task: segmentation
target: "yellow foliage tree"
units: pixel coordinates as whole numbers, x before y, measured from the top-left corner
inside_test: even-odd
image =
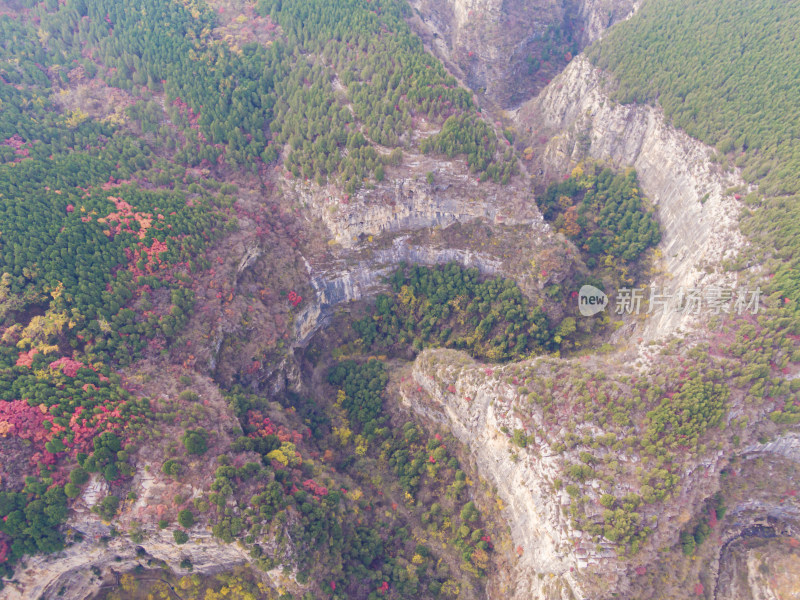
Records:
[[[401,304],[405,306],[413,306],[416,301],[413,291],[411,287],[406,285],[403,285],[398,295],[398,299]]]
[[[267,457],[268,459],[273,460],[285,466],[288,466],[288,460],[286,456],[278,449],[268,452]]]
[[[346,398],[346,393],[342,390],[338,390],[337,395],[337,397],[335,401],[335,406],[337,407],[341,407],[343,402]]]
[[[120,579],[120,585],[125,592],[132,593],[136,591],[138,587],[138,582],[131,573],[127,573],[122,575]]]
[[[368,441],[365,437],[361,435],[357,435],[355,439],[356,449],[356,456],[365,456],[368,449]]]
[[[334,426],[333,432],[342,447],[347,446],[352,436],[352,431],[346,426],[339,428]]]
[[[89,118],[88,114],[79,109],[77,109],[70,112],[65,122],[68,128],[72,128],[76,127],[85,121]]]

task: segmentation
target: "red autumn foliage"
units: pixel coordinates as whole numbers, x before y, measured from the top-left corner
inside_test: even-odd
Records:
[[[0,435],[11,435],[43,444],[49,437],[49,433],[42,425],[46,419],[45,414],[37,407],[33,407],[23,400],[14,400],[6,402],[0,402]]]
[[[38,348],[33,348],[27,352],[21,352],[16,363],[16,366],[25,366],[31,368],[32,366],[33,358],[38,352]]]
[[[84,364],[67,357],[61,357],[61,358],[50,363],[49,366],[52,369],[60,369],[63,374],[70,377],[74,377],[77,375],[77,371],[82,368],[89,368]]]
[[[694,588],[694,591],[695,595],[699,596],[703,595],[704,590],[704,586],[700,583],[697,583]]]
[[[178,97],[174,100],[172,104],[178,108],[181,115],[186,115],[190,122],[190,126],[193,130],[198,128],[197,122],[199,118],[199,115],[195,114],[191,107],[190,107]]]
[[[12,147],[16,150],[23,148],[25,144],[24,140],[18,134],[14,134],[14,135],[4,140],[0,145]]]
[[[249,433],[249,437],[253,438],[264,437],[270,435],[276,435],[281,442],[291,442],[298,445],[303,439],[303,435],[299,432],[295,430],[289,430],[282,426],[276,426],[269,418],[265,416],[259,411],[248,411],[248,429],[253,430]]]
[[[302,302],[303,298],[294,291],[290,291],[288,294],[288,298],[294,307],[296,307]]]
[[[249,435],[250,438],[264,437],[268,435],[273,435],[276,433],[276,429],[269,418],[264,416],[258,411],[251,411],[248,415],[248,424],[253,430]]]
[[[709,511],[708,525],[712,528],[716,526],[718,522],[717,516],[716,512],[714,508],[710,508]]]
[[[320,497],[328,495],[328,489],[325,487],[318,484],[311,479],[309,479],[303,482],[304,488],[316,496]]]

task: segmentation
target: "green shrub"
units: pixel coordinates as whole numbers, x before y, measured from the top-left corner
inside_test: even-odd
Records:
[[[194,430],[187,430],[182,437],[181,440],[187,452],[188,453],[194,455],[202,455],[208,450],[208,433],[203,429],[196,429]]]
[[[184,509],[178,512],[177,518],[178,522],[182,527],[187,528],[192,527],[195,523],[195,518],[192,512],[188,509]]]
[[[185,531],[181,530],[173,530],[173,537],[176,544],[181,545],[186,543],[189,539],[189,535]]]

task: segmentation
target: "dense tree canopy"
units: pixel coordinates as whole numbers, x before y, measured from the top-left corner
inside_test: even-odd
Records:
[[[553,222],[556,228],[572,240],[589,255],[588,264],[593,267],[604,254],[628,263],[635,263],[647,249],[655,246],[660,240],[660,230],[652,210],[647,207],[646,202],[639,191],[634,170],[616,174],[609,168],[600,169],[593,165],[584,165],[576,168],[571,177],[564,182],[552,184],[537,201],[544,217]]]
[[[722,154],[734,153],[737,164],[745,167],[744,176],[752,181],[760,180],[768,193],[795,193],[800,191],[800,117],[800,45],[796,33],[800,27],[800,14],[797,3],[765,0],[743,3],[732,0],[656,0],[644,4],[634,17],[612,29],[604,40],[589,52],[592,60],[615,75],[620,84],[616,96],[622,102],[657,102],[672,121],[694,137],[715,146]]]
[[[467,350],[477,357],[498,361],[520,358],[556,347],[545,314],[539,307],[530,307],[514,281],[491,277],[481,282],[476,269],[464,269],[455,262],[445,266],[433,268],[421,266],[400,267],[391,278],[393,295],[380,294],[371,315],[355,322],[352,326],[367,346],[388,347],[413,345],[417,349],[430,345],[439,345]]]

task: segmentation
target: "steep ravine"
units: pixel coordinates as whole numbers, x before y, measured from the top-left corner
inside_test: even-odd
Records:
[[[538,93],[568,60],[566,54],[573,45],[580,51],[601,37],[609,27],[633,14],[640,4],[639,0],[410,0],[414,11],[411,24],[427,43],[430,49],[465,83],[490,104],[504,109],[515,107]],[[539,71],[533,70],[533,64],[540,64]]]
[[[612,84],[580,56],[536,98],[516,115],[521,129],[531,127],[545,131],[552,137],[537,159],[545,179],[556,179],[585,157],[605,161],[617,168],[635,167],[644,192],[654,204],[663,230],[661,272],[654,283],[674,293],[678,290],[713,285],[734,285],[734,278],[721,270],[722,261],[734,258],[745,242],[736,224],[740,204],[725,190],[742,183],[736,173],[725,173],[709,160],[711,149],[669,126],[656,108],[617,105],[608,98],[604,87]],[[504,503],[514,542],[523,551],[515,568],[515,586],[508,598],[588,597],[580,584],[585,571],[603,573],[612,588],[625,589],[625,568],[609,544],[599,552],[589,539],[571,529],[560,508],[569,501],[564,492],[554,493],[551,485],[558,476],[557,457],[552,455],[548,444],[542,440],[537,453],[524,452],[512,460],[508,438],[499,432],[502,425],[513,429],[517,422],[507,411],[499,412],[496,404],[506,402],[504,389],[487,386],[475,370],[466,379],[447,374],[450,362],[459,363],[458,353],[425,353],[414,366],[415,382],[427,392],[425,398],[409,392],[403,400],[422,417],[446,423],[458,438],[469,445],[480,474],[494,482]],[[376,271],[359,264],[317,281],[321,309],[336,301],[359,297],[374,290]],[[658,340],[675,333],[696,331],[698,318],[667,313],[645,321],[630,320],[619,332],[617,340]],[[691,505],[704,498],[703,472],[718,470],[724,459],[718,454],[701,458],[685,475],[683,500]],[[399,245],[380,260],[388,263],[411,259],[422,262],[437,262],[443,258],[465,261],[466,256],[444,251],[432,256],[429,250],[410,254]],[[298,333],[311,331],[315,315],[311,313],[298,319]],[[656,534],[661,543],[671,543],[674,531],[664,528]],[[372,225],[380,230],[393,228],[392,217]],[[457,394],[441,392],[443,382],[455,382]],[[615,362],[613,357],[600,361],[610,370]],[[643,350],[644,344],[626,348],[634,353]]]
[[[664,233],[661,248],[665,273],[656,281],[670,289],[731,282],[731,278],[718,271],[722,261],[733,257],[745,242],[737,228],[738,203],[724,190],[742,182],[733,174],[723,173],[707,159],[711,150],[670,127],[656,108],[614,105],[604,92],[604,76],[580,56],[534,100],[522,107],[516,117],[521,129],[540,128],[553,135],[538,159],[544,176],[555,179],[584,157],[606,160],[618,167],[635,166],[645,193],[654,202]],[[443,173],[435,185],[399,178],[343,202],[299,183],[289,192],[327,225],[333,240],[344,249],[335,265],[308,268],[316,298],[295,320],[295,342],[302,344],[322,325],[334,305],[373,294],[380,288],[381,275],[401,261],[435,264],[454,260],[492,275],[503,270],[491,256],[463,248],[437,248],[404,244],[399,237],[391,247],[377,250],[368,261],[347,258],[360,237],[487,218],[494,223],[515,223],[530,226],[532,236],[546,235],[547,229],[534,209],[522,212],[510,208],[525,204],[521,195],[507,196],[492,188],[488,197],[471,197],[472,184],[461,174],[457,185],[451,176]],[[517,462],[511,459],[507,438],[499,433],[501,425],[512,422],[492,405],[503,389],[490,389],[476,376],[459,384],[458,395],[444,394],[430,374],[438,369],[432,354],[425,354],[414,367],[415,382],[426,390],[426,397],[407,395],[403,400],[421,415],[447,424],[458,438],[471,446],[480,473],[495,484],[508,506],[506,513],[522,553],[515,569],[515,587],[503,598],[584,598],[579,572],[590,565],[613,565],[614,552],[609,548],[590,554],[574,551],[574,541],[560,509],[566,498],[552,492],[552,480],[559,475],[547,443],[542,442],[538,456],[523,454]],[[46,596],[68,581],[81,589],[80,578],[89,564],[127,568],[136,565],[136,544],[118,538],[105,547],[89,540],[54,557],[35,557],[19,575],[26,588],[9,587],[4,593],[11,599]],[[224,546],[197,534],[202,541],[179,547],[160,533],[142,545],[146,552],[175,566],[187,556],[200,572],[243,563],[247,557],[234,545]],[[661,338],[693,325],[690,319],[668,315],[641,323],[631,322],[619,332],[619,339],[641,337],[646,340]],[[584,2],[599,16],[603,2]],[[470,10],[464,2],[454,1],[461,12]],[[604,21],[598,16],[598,35]]]

